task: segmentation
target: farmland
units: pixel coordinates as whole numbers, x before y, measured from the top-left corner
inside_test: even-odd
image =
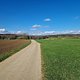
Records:
[[[22,40],[18,39],[20,40],[0,40],[0,61],[4,60],[5,59],[14,53],[18,51],[28,45],[30,42],[29,40],[21,39]]]
[[[51,40],[39,40],[37,41],[41,43],[42,55],[42,66],[43,76],[44,80],[80,80],[80,39],[55,39]]]

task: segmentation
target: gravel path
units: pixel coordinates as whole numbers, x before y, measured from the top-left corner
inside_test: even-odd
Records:
[[[32,39],[32,43],[27,47],[18,52],[12,56],[8,58],[2,62],[0,64],[0,80],[41,80],[41,55],[40,51],[41,53],[40,48],[40,44],[33,40]]]

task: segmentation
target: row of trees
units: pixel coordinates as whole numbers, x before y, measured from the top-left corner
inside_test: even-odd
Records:
[[[49,35],[48,37],[61,38],[80,38],[80,34],[60,34],[56,35]]]
[[[80,34],[64,34],[52,35],[48,35],[42,36],[44,35],[36,36],[31,35],[33,36],[30,35],[22,34],[23,35],[11,34],[0,34],[0,39],[9,39],[7,40],[14,39],[44,39],[52,37],[55,38],[65,38],[63,37],[72,38],[80,38]]]
[[[29,36],[27,35],[23,35],[11,34],[0,34],[0,39],[9,39],[7,40],[16,39],[29,39]]]

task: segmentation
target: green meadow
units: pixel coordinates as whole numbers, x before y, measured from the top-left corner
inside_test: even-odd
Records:
[[[80,80],[80,39],[49,39],[45,40],[39,40],[37,41],[41,43],[42,55],[42,66],[43,76],[43,80]]]

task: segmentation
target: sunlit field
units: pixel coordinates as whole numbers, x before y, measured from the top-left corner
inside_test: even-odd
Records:
[[[44,80],[80,80],[80,39],[55,39],[49,40],[50,39],[46,40],[39,40],[37,41],[41,43],[42,55],[42,68],[43,66],[42,70],[43,68],[42,72],[43,71]]]

